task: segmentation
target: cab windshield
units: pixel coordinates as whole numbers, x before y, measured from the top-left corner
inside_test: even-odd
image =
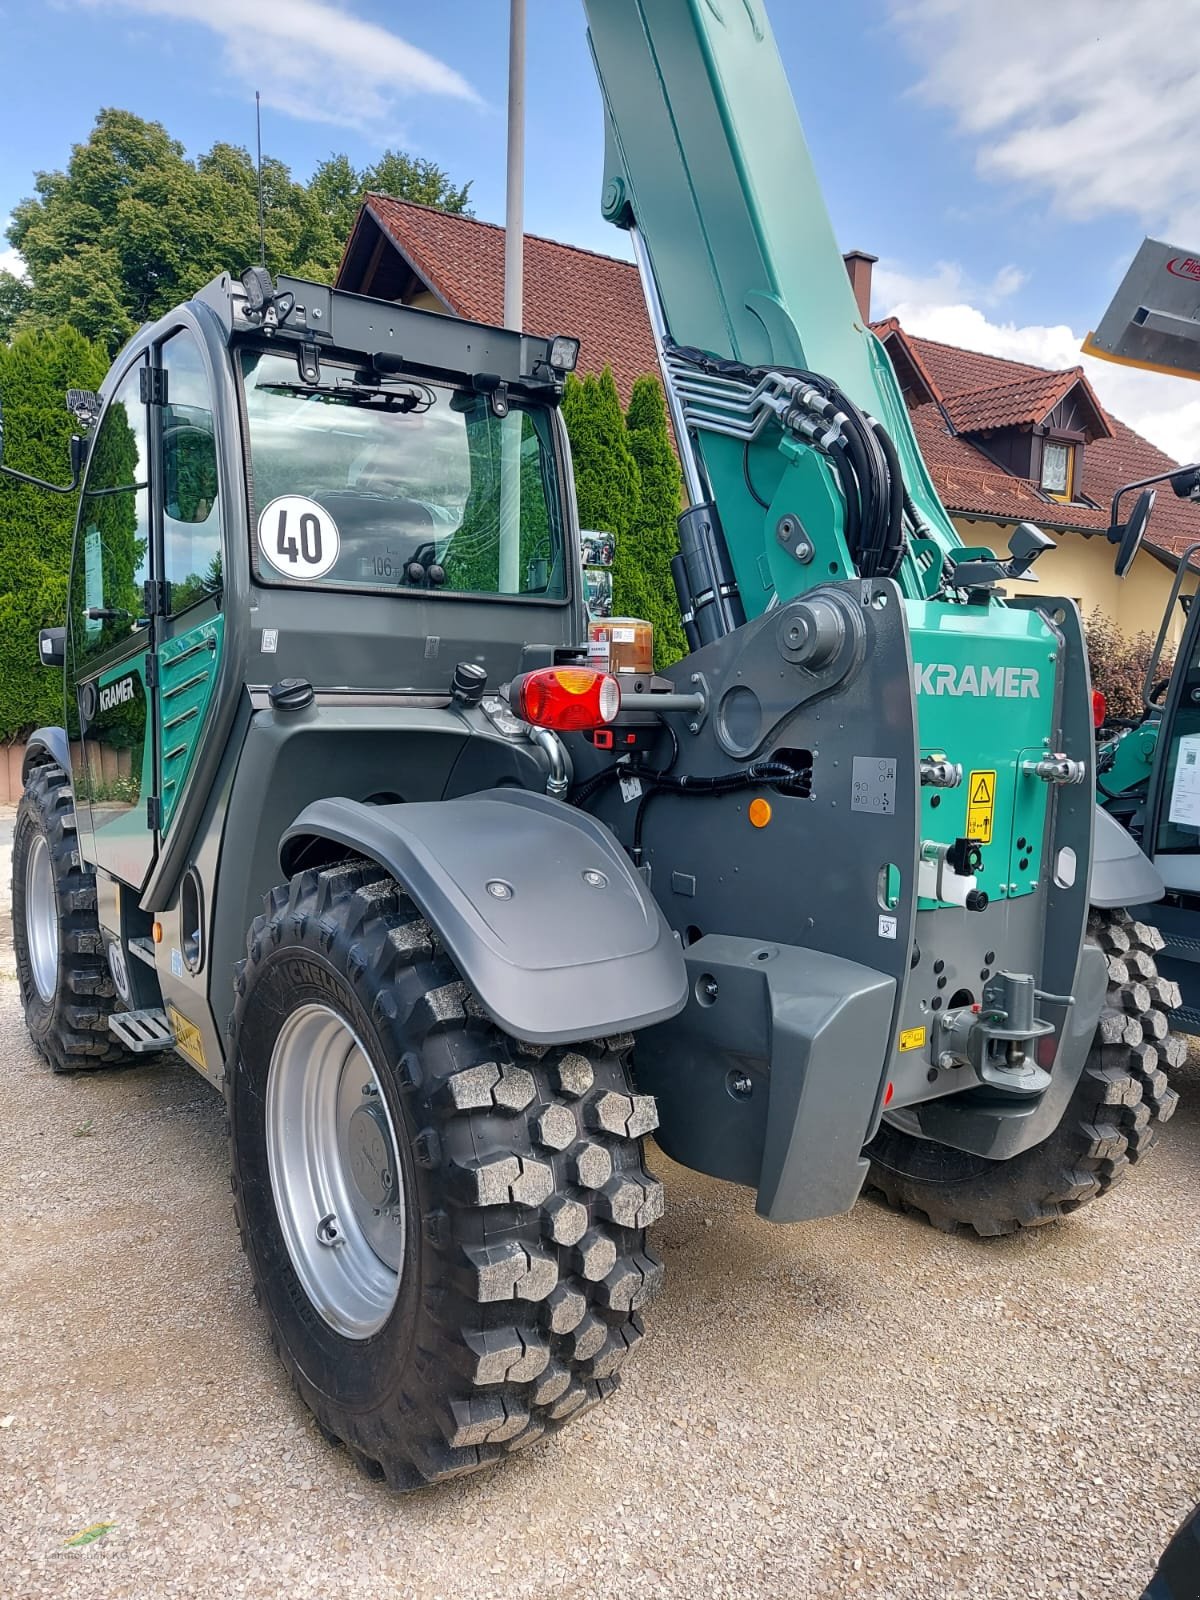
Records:
[[[489,397],[471,390],[407,379],[364,382],[353,368],[323,362],[319,387],[302,383],[294,356],[248,350],[240,358],[249,430],[251,516],[257,574],[263,582],[342,588],[561,598],[566,594],[563,533],[549,411],[512,401],[507,417],[497,417]]]

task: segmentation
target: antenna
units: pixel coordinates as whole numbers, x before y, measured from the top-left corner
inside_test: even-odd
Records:
[[[256,90],[257,183],[257,198],[260,253],[260,263],[265,269],[266,265],[264,209],[261,126],[261,101],[260,92]]]

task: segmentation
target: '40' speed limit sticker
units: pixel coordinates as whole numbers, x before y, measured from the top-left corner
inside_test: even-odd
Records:
[[[272,500],[261,512],[258,523],[258,540],[261,554],[276,570],[292,580],[313,581],[325,576],[337,561],[340,545],[338,528],[329,512],[316,501],[300,495],[283,495]]]

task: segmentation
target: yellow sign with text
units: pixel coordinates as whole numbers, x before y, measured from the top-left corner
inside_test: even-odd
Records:
[[[172,1005],[168,1003],[167,1010],[168,1016],[174,1030],[176,1048],[194,1065],[206,1072],[208,1069],[200,1030]]]
[[[997,774],[995,770],[977,770],[970,773],[968,783],[968,806],[966,832],[967,837],[978,840],[984,844],[991,844],[992,836]]]
[[[919,1026],[901,1030],[899,1037],[899,1048],[901,1052],[920,1049],[924,1047],[927,1039],[927,1030],[925,1026]]]

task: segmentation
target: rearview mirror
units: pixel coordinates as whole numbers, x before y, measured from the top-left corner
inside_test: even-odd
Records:
[[[66,400],[67,409],[85,432],[93,427],[99,416],[102,407],[99,395],[92,391],[77,389],[68,389]]]
[[[1123,579],[1130,569],[1143,540],[1148,522],[1155,503],[1157,491],[1153,489],[1144,489],[1139,496],[1128,519],[1123,525],[1115,523],[1110,526],[1107,535],[1109,542],[1119,545],[1114,565],[1115,576]]]
[[[579,535],[584,584],[584,600],[589,619],[594,620],[611,616],[613,611],[613,566],[615,555],[615,535],[610,532],[582,530]]]
[[[42,628],[39,633],[39,657],[41,665],[47,667],[60,668],[65,665],[66,627]]]
[[[613,565],[615,553],[615,535],[610,532],[601,532],[581,530],[580,537],[582,564],[590,568],[609,568]]]

